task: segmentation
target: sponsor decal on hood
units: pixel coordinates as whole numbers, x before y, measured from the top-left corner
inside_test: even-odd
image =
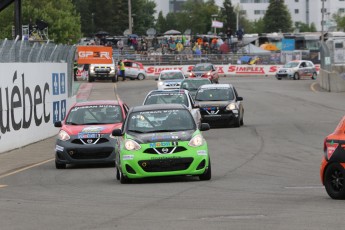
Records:
[[[149,143],[159,142],[158,146],[159,145],[163,145],[162,146],[180,141],[188,141],[192,138],[192,134],[196,131],[192,130],[190,131],[170,132],[155,133],[139,134],[131,134],[130,137],[131,137],[140,144]]]

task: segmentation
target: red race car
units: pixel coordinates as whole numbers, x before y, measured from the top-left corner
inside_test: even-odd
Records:
[[[97,100],[99,101],[78,102],[72,106],[64,120],[55,122],[55,127],[59,127],[60,130],[57,136],[55,151],[55,165],[57,169],[65,169],[67,164],[78,164],[101,163],[115,163],[115,153],[116,139],[111,134],[114,129],[121,128],[129,109],[128,106],[119,100]]]
[[[345,115],[336,128],[333,133],[329,134],[324,141],[324,156],[322,160],[320,171],[321,181],[325,187],[328,194],[332,199],[345,199]]]
[[[218,72],[216,68],[213,64],[209,63],[198,63],[188,72],[190,72],[189,75],[190,78],[207,78],[213,83],[219,83],[219,77]]]

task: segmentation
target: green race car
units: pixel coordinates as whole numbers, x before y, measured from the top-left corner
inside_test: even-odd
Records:
[[[112,135],[118,137],[116,159],[116,177],[122,183],[128,183],[132,179],[150,177],[172,176],[185,175],[198,176],[200,180],[211,180],[211,166],[207,143],[200,132],[205,131],[209,129],[209,125],[204,123],[198,128],[188,108],[180,104],[154,104],[134,107],[130,109],[122,129],[117,129],[113,130]]]

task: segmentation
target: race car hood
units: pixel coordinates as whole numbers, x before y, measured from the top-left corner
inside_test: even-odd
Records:
[[[121,128],[122,124],[123,123],[118,123],[114,124],[109,124],[89,125],[77,125],[79,126],[73,125],[64,125],[62,129],[71,135],[77,135],[80,133],[91,133],[110,134],[114,129],[118,129]]]
[[[218,107],[222,108],[225,107],[231,103],[231,101],[198,101],[197,104],[198,104],[200,108],[211,107]]]
[[[195,131],[193,130],[188,131],[170,132],[153,133],[141,134],[135,134],[131,133],[131,137],[136,141],[141,144],[157,142],[165,142],[184,141],[189,141],[192,137],[192,136]]]

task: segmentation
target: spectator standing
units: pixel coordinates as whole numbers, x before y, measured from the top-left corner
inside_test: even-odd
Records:
[[[231,44],[231,40],[233,33],[232,29],[229,27],[228,26],[226,33],[228,40],[228,44],[230,45]]]
[[[241,28],[239,28],[236,33],[237,37],[239,42],[242,42],[243,37],[244,33],[243,29]]]
[[[125,80],[125,68],[124,64],[122,60],[119,61],[120,70],[120,74],[123,79],[124,82]]]
[[[117,46],[120,51],[121,56],[123,53],[123,49],[124,47],[123,40],[121,39],[117,42]]]

